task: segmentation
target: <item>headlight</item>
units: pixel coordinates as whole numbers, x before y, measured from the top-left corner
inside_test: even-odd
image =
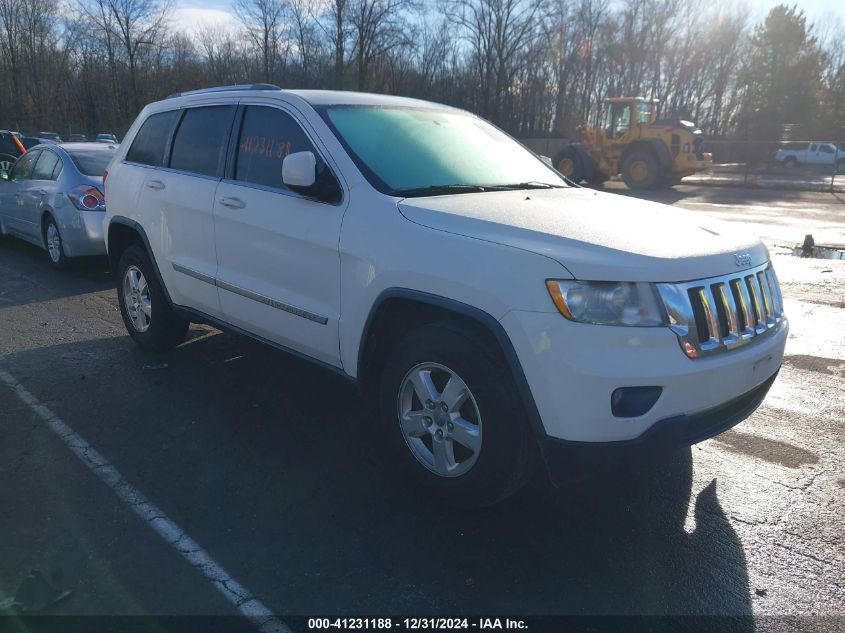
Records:
[[[649,283],[564,281],[548,280],[546,285],[554,303],[563,316],[572,321],[595,324],[649,327],[666,325],[665,313],[659,300],[654,285]]]

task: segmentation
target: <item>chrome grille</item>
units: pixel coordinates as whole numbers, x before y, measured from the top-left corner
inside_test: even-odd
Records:
[[[777,277],[770,263],[734,274],[689,282],[656,284],[667,311],[670,327],[677,335],[684,351],[691,359],[729,350],[748,343],[775,330],[784,319],[782,298]]]

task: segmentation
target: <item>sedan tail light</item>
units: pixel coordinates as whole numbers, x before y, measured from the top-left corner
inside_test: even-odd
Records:
[[[68,192],[67,195],[76,208],[85,211],[105,211],[106,208],[104,195],[96,187],[82,185]]]

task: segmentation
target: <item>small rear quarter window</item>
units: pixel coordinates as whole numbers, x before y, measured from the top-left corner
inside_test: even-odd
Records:
[[[126,156],[127,161],[156,167],[164,165],[165,153],[168,140],[179,113],[178,109],[151,115],[147,118],[136,135]]]

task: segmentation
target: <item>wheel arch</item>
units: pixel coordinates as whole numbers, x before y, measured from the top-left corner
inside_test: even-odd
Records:
[[[121,256],[128,247],[135,245],[142,247],[146,252],[153,266],[154,272],[168,302],[172,306],[172,300],[159,269],[150,244],[149,239],[143,227],[137,221],[121,216],[115,216],[110,219],[106,234],[107,251],[111,272],[116,273]]]
[[[620,159],[620,165],[631,154],[638,151],[644,151],[651,152],[657,160],[660,167],[672,167],[674,162],[667,146],[657,139],[642,139],[630,143],[625,149]]]
[[[472,328],[481,338],[497,347],[507,364],[531,427],[538,439],[546,435],[538,410],[513,344],[500,322],[484,310],[456,300],[417,290],[394,287],[382,291],[375,300],[366,319],[360,340],[357,362],[357,378],[363,393],[371,393],[392,344],[398,342],[407,333],[425,324],[448,320],[454,321]]]
[[[63,243],[62,229],[59,221],[53,209],[49,207],[44,207],[41,211],[39,220],[40,236],[42,248],[47,249],[46,234],[46,226],[48,218],[52,218],[55,224]]]

